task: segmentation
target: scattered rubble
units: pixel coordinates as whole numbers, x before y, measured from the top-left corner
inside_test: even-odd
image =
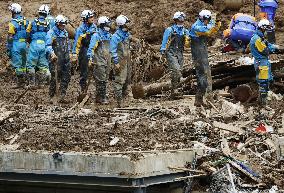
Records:
[[[213,190],[222,186],[222,191],[241,192],[249,192],[258,189],[260,193],[263,189],[273,191],[272,186],[283,189],[284,170],[283,165],[283,133],[277,133],[283,128],[282,121],[282,112],[270,119],[275,114],[275,110],[266,114],[256,105],[247,108],[239,103],[235,103],[223,97],[219,97],[209,108],[195,108],[192,101],[187,98],[175,101],[165,101],[161,99],[160,104],[152,104],[149,100],[143,102],[143,108],[141,108],[141,102],[136,104],[134,100],[131,107],[117,109],[113,108],[95,109],[88,105],[80,110],[73,110],[66,114],[68,107],[52,106],[40,106],[35,110],[29,106],[22,105],[2,104],[1,117],[9,112],[17,110],[18,116],[11,119],[7,118],[0,123],[1,133],[1,149],[9,149],[12,144],[14,149],[26,151],[33,151],[44,150],[57,152],[62,151],[78,151],[100,153],[106,152],[115,153],[163,151],[184,149],[191,148],[196,149],[199,155],[196,170],[205,172],[207,176],[211,176],[209,189]],[[197,173],[185,179],[204,179],[204,173]],[[266,129],[261,132],[256,129],[260,126]],[[278,107],[271,102],[270,108],[274,109]],[[278,101],[278,105],[284,102]]]
[[[206,108],[194,108],[193,103],[196,86],[195,71],[191,63],[190,49],[185,50],[185,67],[180,87],[184,94],[184,98],[179,100],[169,100],[166,96],[170,83],[165,58],[161,58],[159,54],[159,46],[164,28],[170,24],[172,13],[178,10],[184,11],[188,16],[187,27],[193,23],[200,8],[205,8],[221,12],[217,8],[202,1],[195,1],[191,0],[174,2],[161,0],[157,1],[141,1],[133,0],[121,1],[113,0],[109,1],[103,0],[90,2],[80,1],[63,1],[58,5],[58,9],[78,26],[80,19],[80,12],[87,7],[95,9],[100,15],[104,14],[113,18],[122,13],[128,16],[134,23],[133,35],[142,39],[131,46],[133,71],[132,78],[132,92],[134,98],[145,98],[141,100],[128,99],[126,103],[129,107],[115,109],[112,103],[108,106],[98,107],[93,104],[94,85],[90,84],[89,95],[81,101],[75,100],[79,89],[77,73],[73,76],[67,96],[70,103],[62,106],[48,105],[48,89],[44,88],[35,91],[26,89],[16,90],[12,88],[13,77],[5,51],[5,28],[1,28],[0,57],[0,151],[38,151],[42,150],[56,152],[74,151],[112,154],[119,153],[126,154],[131,153],[137,155],[141,152],[177,151],[181,149],[195,149],[198,154],[197,164],[194,169],[190,168],[182,168],[185,171],[191,172],[192,176],[187,176],[185,180],[193,178],[201,183],[204,179],[206,192],[271,193],[283,191],[284,187],[284,128],[283,95],[279,94],[284,92],[283,75],[284,64],[282,55],[272,55],[272,64],[274,68],[275,80],[268,97],[269,106],[265,108],[258,107],[255,102],[257,98],[257,90],[254,84],[255,77],[251,56],[245,56],[235,53],[222,54],[218,52],[223,42],[218,38],[209,49],[210,62],[212,66],[213,84],[214,89],[219,89],[215,102],[210,103]],[[33,17],[42,1],[20,1],[28,19]],[[276,21],[278,42],[283,44],[284,40],[283,36],[284,24],[282,15],[277,14]],[[0,20],[3,25],[9,20],[10,14],[7,9],[9,1],[0,1],[2,16]],[[226,29],[226,24],[235,12],[228,12],[224,11],[221,18]],[[247,13],[253,13],[252,1],[247,1],[241,11]],[[283,1],[281,5],[279,12],[283,11]],[[110,91],[110,100],[112,95]]]

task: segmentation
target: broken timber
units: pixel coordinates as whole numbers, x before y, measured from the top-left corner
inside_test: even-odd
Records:
[[[255,72],[254,65],[242,65],[236,64],[236,60],[231,59],[226,61],[218,61],[211,69],[213,84],[212,82],[213,89],[221,89],[227,86],[233,86],[233,87],[250,82],[253,82],[255,79]],[[164,81],[166,82],[154,83],[143,87],[144,89],[145,96],[148,97],[155,95],[162,94],[162,92],[169,91],[171,88],[171,81]],[[183,90],[187,90],[191,89],[190,83],[196,82],[196,73],[194,68],[190,68],[192,69],[187,69],[183,70],[182,75],[183,77],[179,86],[183,88]],[[273,71],[284,67],[284,60],[276,60],[271,62]],[[274,76],[276,80],[284,77],[284,73],[276,72]],[[284,83],[283,86],[284,88]]]

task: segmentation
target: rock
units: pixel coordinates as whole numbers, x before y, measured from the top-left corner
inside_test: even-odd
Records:
[[[119,138],[117,137],[115,137],[111,140],[109,145],[112,146],[116,145],[119,141]]]

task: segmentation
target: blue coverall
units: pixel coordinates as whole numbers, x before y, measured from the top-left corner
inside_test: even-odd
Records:
[[[47,79],[50,74],[48,61],[46,55],[47,55],[46,50],[45,42],[47,33],[50,29],[49,23],[44,16],[40,16],[30,23],[27,29],[27,31],[31,40],[28,56],[27,63],[27,70],[28,74],[31,74],[31,78],[34,78],[35,71],[36,67],[38,71],[43,77],[40,78]],[[41,81],[43,80],[38,80]]]
[[[261,12],[263,12],[267,14],[267,19],[273,24],[274,24],[275,14],[276,16],[276,11],[279,6],[279,2],[276,0],[260,0],[258,4],[259,8],[260,6]]]
[[[87,85],[88,73],[88,63],[87,50],[88,50],[91,38],[92,35],[96,32],[97,28],[95,24],[92,24],[90,25],[84,22],[76,29],[76,33],[72,51],[72,54],[77,56],[79,61],[80,75],[80,81],[81,91],[85,91]]]
[[[216,33],[219,29],[222,23],[218,22],[216,26],[214,21],[210,20],[209,24],[205,25],[199,18],[192,26],[190,31],[191,43],[191,49],[193,62],[195,66],[196,70],[197,81],[198,87],[196,95],[196,101],[202,101],[204,95],[206,94],[210,94],[212,91],[212,84],[211,69],[209,65],[208,57],[207,42],[207,37],[209,37]]]
[[[58,58],[56,63],[50,63],[51,79],[49,93],[50,97],[53,97],[55,95],[56,89],[55,68],[57,68],[58,76],[58,78],[60,82],[60,94],[62,99],[66,94],[66,91],[71,78],[70,69],[71,68],[70,63],[70,59],[71,47],[70,42],[68,36],[68,32],[64,29],[65,30],[61,30],[56,26],[49,30],[48,32],[46,41],[47,51],[49,54],[54,53]]]
[[[111,63],[111,58],[109,50],[110,48],[110,42],[111,36],[110,32],[107,31],[101,28],[98,28],[97,32],[92,35],[90,43],[87,54],[89,60],[92,60],[94,63],[94,75],[96,82],[96,87],[97,99],[106,99],[106,95],[107,85],[109,75],[109,71]]]
[[[271,70],[271,64],[269,60],[269,54],[276,51],[276,49],[275,45],[268,42],[265,38],[263,33],[259,30],[257,30],[255,34],[253,36],[250,42],[250,49],[253,56],[255,60],[254,62],[254,66],[256,71],[256,81],[258,82],[261,99],[265,99],[267,95],[267,93],[269,89],[269,82],[273,80],[273,76]]]
[[[267,31],[267,38],[270,43],[274,43],[276,42],[275,33],[274,19],[275,19],[276,12],[277,8],[278,10],[279,4],[278,0],[260,0],[258,4],[258,5],[260,8],[261,12],[265,13],[266,15],[266,20],[267,18],[274,27],[270,30]]]
[[[171,78],[172,90],[173,90],[177,88],[179,83],[182,76],[181,72],[183,65],[184,61],[183,56],[184,47],[186,43],[189,44],[189,36],[188,38],[189,33],[187,29],[185,27],[174,24],[170,27],[167,28],[164,33],[162,43],[160,50],[162,53],[165,52],[171,73]]]
[[[16,14],[14,18],[9,22],[9,25],[8,34],[9,32],[7,46],[7,51],[11,57],[12,63],[12,65],[15,70],[17,76],[22,78],[25,76],[26,70],[26,61],[27,43],[26,45],[27,34],[26,30],[29,24],[29,23],[24,17],[19,14]]]
[[[112,59],[112,61],[115,65],[119,64],[120,65],[120,69],[118,73],[115,73],[113,86],[114,86],[115,97],[118,103],[120,103],[122,99],[126,96],[129,82],[128,80],[130,75],[130,34],[128,31],[124,31],[120,28],[118,28],[114,34],[112,36],[110,42],[110,51]]]
[[[250,41],[250,40],[255,32],[257,27],[257,23],[254,17],[251,16],[246,14],[239,13],[234,15],[231,21],[229,29],[230,31],[230,33],[228,37],[225,37],[232,45],[235,49],[236,50],[242,49],[242,51],[245,51],[246,48]]]

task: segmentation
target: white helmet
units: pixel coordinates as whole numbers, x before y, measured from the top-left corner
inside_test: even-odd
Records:
[[[261,19],[263,20],[260,20],[258,24],[258,28],[266,30],[272,29],[272,26],[270,22],[268,21],[270,20],[265,19]]]
[[[205,20],[203,19],[207,19],[210,20],[212,15],[211,11],[207,10],[202,10],[199,14],[200,19]]]
[[[58,15],[55,19],[55,23],[57,24],[61,23],[59,24],[65,24],[66,26],[67,22],[67,19],[62,15]]]
[[[185,13],[179,11],[175,13],[173,17],[174,20],[184,21],[186,16]]]
[[[48,15],[50,14],[50,9],[47,5],[43,4],[44,5],[41,5],[38,11],[38,13],[42,13]]]
[[[17,14],[22,12],[22,10],[21,6],[17,3],[14,3],[10,5],[9,8],[10,11]]]
[[[130,21],[127,17],[123,15],[119,15],[116,19],[116,23],[118,26],[122,26],[130,22]]]
[[[94,11],[90,10],[85,10],[81,13],[81,17],[85,22],[88,18],[92,17],[96,16],[95,15]]]
[[[102,16],[98,18],[97,24],[100,25],[107,25],[111,23],[111,21],[108,17],[104,16]]]

